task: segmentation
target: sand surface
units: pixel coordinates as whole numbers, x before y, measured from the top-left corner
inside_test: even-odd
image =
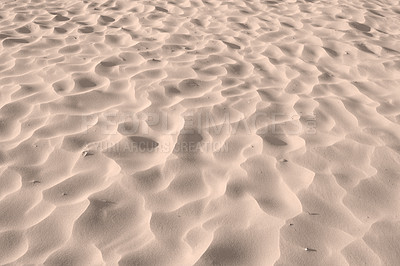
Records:
[[[124,0],[2,0],[0,4],[0,265],[150,265],[195,266],[333,265],[400,265],[400,1],[354,1],[287,0],[283,1],[246,0],[220,1],[212,0],[142,1]]]

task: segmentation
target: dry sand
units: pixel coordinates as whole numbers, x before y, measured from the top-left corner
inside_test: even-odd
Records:
[[[285,1],[237,0],[230,1],[204,0],[150,1],[116,0],[2,0],[0,7],[0,265],[7,265],[247,265],[400,265],[400,1],[351,1],[289,0]]]

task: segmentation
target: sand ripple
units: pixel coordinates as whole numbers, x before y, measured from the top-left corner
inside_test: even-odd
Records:
[[[130,1],[126,0],[66,1],[33,0],[29,1],[1,1],[0,13],[0,263],[12,265],[362,265],[397,265],[400,258],[398,250],[399,235],[400,111],[400,74],[399,9],[396,1],[265,1],[261,0],[245,1]]]

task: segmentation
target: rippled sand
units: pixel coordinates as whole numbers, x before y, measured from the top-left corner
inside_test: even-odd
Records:
[[[3,0],[0,7],[0,264],[19,265],[299,265],[398,265],[400,236],[400,1],[341,1],[181,0],[175,1],[83,0]]]

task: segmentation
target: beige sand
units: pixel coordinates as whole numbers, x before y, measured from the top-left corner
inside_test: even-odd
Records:
[[[168,1],[98,0],[3,0],[0,7],[0,264],[19,265],[302,265],[399,265],[400,261],[400,5],[399,1],[243,0],[186,0]]]

